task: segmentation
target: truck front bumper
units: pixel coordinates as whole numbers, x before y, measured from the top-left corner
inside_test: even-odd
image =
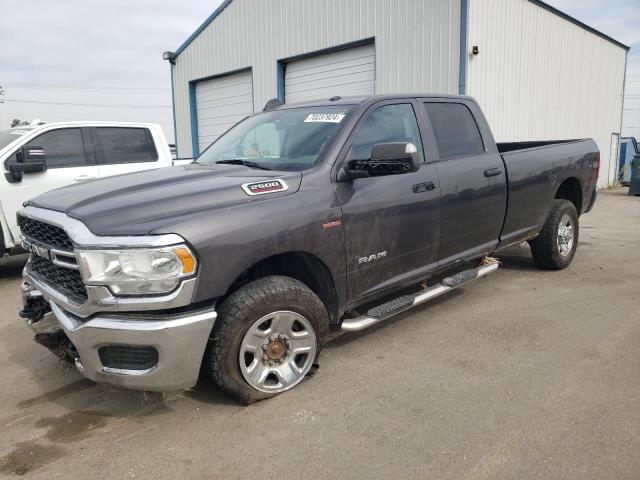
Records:
[[[24,308],[22,315],[36,336],[36,341],[52,348],[57,341],[67,342],[75,359],[75,364],[80,373],[91,380],[137,390],[156,391],[174,391],[192,387],[197,381],[204,352],[217,315],[215,309],[206,309],[177,314],[132,313],[128,314],[97,314],[88,319],[75,316],[45,296],[32,284],[24,282],[22,288]]]

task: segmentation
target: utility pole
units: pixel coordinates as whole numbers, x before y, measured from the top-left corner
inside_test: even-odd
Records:
[[[3,88],[1,84],[0,87],[0,104],[4,104],[4,100],[3,102],[2,97],[5,93]],[[0,124],[1,126],[1,121]]]

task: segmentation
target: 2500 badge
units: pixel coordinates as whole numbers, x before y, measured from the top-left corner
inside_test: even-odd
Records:
[[[249,195],[252,196],[271,193],[277,192],[284,191],[288,190],[288,186],[284,180],[279,179],[269,180],[270,181],[247,183],[242,185],[243,190]]]

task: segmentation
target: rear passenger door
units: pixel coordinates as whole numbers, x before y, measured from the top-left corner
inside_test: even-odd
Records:
[[[152,135],[148,128],[140,127],[95,127],[91,129],[95,152],[96,162],[98,166],[99,176],[104,177],[150,169],[157,168],[159,156],[156,150]]]
[[[436,167],[440,183],[442,218],[442,230],[439,259],[440,266],[491,252],[497,245],[505,214],[507,194],[505,169],[490,132],[486,131],[481,132],[477,118],[482,118],[475,103],[461,99],[434,99],[433,101],[425,100],[423,104],[434,136],[438,155]]]

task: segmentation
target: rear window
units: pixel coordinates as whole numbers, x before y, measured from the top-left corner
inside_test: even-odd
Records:
[[[472,113],[465,105],[457,103],[446,103],[425,103],[425,107],[434,132],[435,138],[439,153],[440,159],[447,159],[483,153],[484,147],[481,135]]]
[[[98,155],[97,164],[118,164],[127,163],[150,162],[156,161],[158,158],[152,139],[150,132],[144,128],[110,127],[98,127],[95,131],[97,136],[97,140],[102,149],[102,155]]]

